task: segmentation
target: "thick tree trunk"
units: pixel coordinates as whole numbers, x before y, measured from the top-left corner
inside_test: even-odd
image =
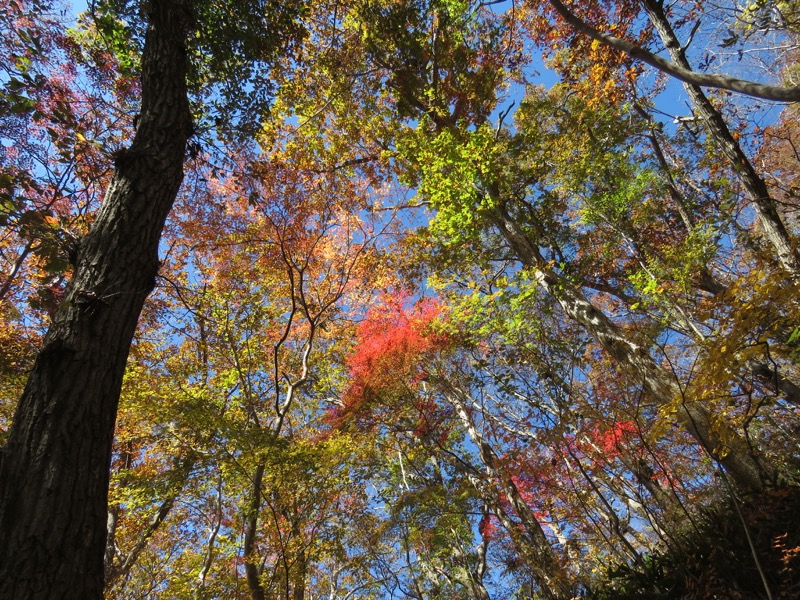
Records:
[[[163,225],[181,184],[186,141],[192,128],[186,85],[187,57],[184,43],[191,21],[186,0],[149,0],[149,22],[142,63],[142,105],[138,130],[130,148],[117,154],[115,173],[95,223],[82,243],[73,278],[37,358],[16,411],[6,447],[0,449],[0,599],[102,598],[110,456],[120,389],[130,345],[145,298],[152,289],[159,265],[157,251]]]
[[[538,249],[530,240],[518,224],[504,210],[496,210],[494,219],[496,226],[519,260],[527,267],[531,268],[539,284],[555,298],[567,315],[582,326],[603,348],[619,366],[640,379],[644,387],[659,403],[666,404],[682,396],[682,391],[675,380],[656,363],[645,348],[631,341],[623,331],[569,282],[547,267]],[[712,416],[708,409],[698,402],[684,401],[677,405],[677,418],[688,431],[710,455],[724,466],[739,488],[745,491],[759,491],[763,486],[764,469],[752,455],[746,441],[722,422],[713,423]]]

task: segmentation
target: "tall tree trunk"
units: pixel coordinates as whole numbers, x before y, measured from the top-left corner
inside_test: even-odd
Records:
[[[448,401],[456,411],[472,442],[476,445],[487,475],[498,485],[515,510],[523,528],[526,548],[521,550],[531,555],[533,564],[530,565],[535,572],[544,597],[552,600],[572,597],[572,589],[568,576],[551,546],[542,527],[511,478],[499,464],[496,453],[476,427],[466,403],[461,396],[462,392],[448,382],[442,382],[443,390]],[[514,526],[504,523],[512,537]]]
[[[264,600],[265,596],[263,587],[260,580],[260,570],[258,564],[258,557],[256,553],[256,544],[259,515],[262,503],[261,488],[266,465],[262,463],[257,466],[254,474],[250,500],[245,528],[245,534],[243,550],[244,554],[246,579],[252,600]]]
[[[0,599],[102,598],[110,457],[119,395],[129,349],[145,298],[153,287],[158,268],[158,245],[163,226],[182,181],[185,146],[192,127],[186,84],[187,62],[185,42],[191,21],[187,0],[149,0],[149,22],[142,61],[142,104],[138,129],[131,146],[117,155],[115,172],[96,221],[81,245],[73,278],[41,348],[16,411],[6,446],[0,452],[0,525],[4,541],[0,546]]]
[[[620,459],[622,463],[634,476],[639,483],[643,486],[656,502],[662,510],[673,513],[679,509],[679,505],[676,497],[674,491],[665,489],[655,476],[653,470],[644,459],[636,459],[622,453]]]
[[[646,349],[631,341],[623,331],[568,281],[550,269],[540,253],[516,221],[504,209],[496,209],[494,217],[495,225],[520,261],[527,267],[531,268],[539,284],[556,299],[566,314],[582,326],[603,348],[619,366],[640,379],[643,385],[659,403],[665,404],[682,396],[682,391],[675,380],[655,362]],[[689,432],[710,455],[724,466],[739,488],[745,491],[757,491],[762,489],[766,474],[763,468],[750,452],[748,443],[738,434],[721,422],[713,423],[712,415],[706,407],[697,402],[684,401],[677,405],[677,418]]]
[[[304,600],[306,589],[306,579],[308,575],[308,560],[306,543],[302,543],[296,555],[292,567],[292,600]],[[299,519],[298,512],[294,511],[292,522],[292,537],[302,540],[302,533],[299,526]]]
[[[699,86],[689,83],[683,84],[691,100],[695,111],[710,133],[717,146],[735,171],[752,202],[765,237],[775,250],[778,260],[787,272],[795,278],[800,278],[800,261],[789,234],[764,181],[758,174],[751,162],[731,133],[724,119]],[[674,62],[688,70],[692,70],[685,53],[666,16],[660,2],[653,0],[643,0],[642,3],[650,19]]]

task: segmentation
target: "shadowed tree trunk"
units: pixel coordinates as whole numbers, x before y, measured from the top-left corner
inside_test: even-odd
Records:
[[[81,243],[73,278],[38,355],[15,414],[6,446],[0,450],[0,529],[4,538],[0,548],[0,599],[102,598],[110,456],[118,402],[127,356],[144,300],[152,289],[159,266],[157,251],[163,225],[181,184],[186,143],[192,127],[186,84],[187,63],[185,41],[191,22],[187,0],[151,0],[147,5],[149,23],[142,60],[142,104],[137,133],[129,149],[117,153],[115,172],[94,226]]]
[[[252,489],[247,517],[244,544],[244,554],[246,579],[252,600],[265,600],[264,590],[260,580],[260,570],[256,554],[256,541],[258,521],[258,517],[261,507],[262,489],[261,489],[265,467],[263,463],[257,466],[253,479]]]

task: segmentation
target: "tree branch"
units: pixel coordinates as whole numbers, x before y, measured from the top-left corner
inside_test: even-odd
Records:
[[[633,58],[640,60],[686,83],[701,86],[728,90],[765,100],[784,102],[800,102],[800,86],[787,87],[767,85],[718,74],[699,73],[681,66],[632,43],[617,37],[598,31],[575,15],[559,0],[548,0],[562,18],[577,30],[593,39],[604,43],[624,52]]]

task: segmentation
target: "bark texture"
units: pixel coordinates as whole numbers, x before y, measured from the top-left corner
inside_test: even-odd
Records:
[[[138,129],[131,146],[116,156],[116,170],[95,223],[81,245],[73,278],[40,350],[15,414],[7,444],[0,451],[0,531],[4,532],[0,553],[0,599],[102,599],[110,456],[120,389],[130,345],[145,298],[153,287],[159,264],[157,252],[163,225],[181,184],[186,143],[192,127],[186,85],[187,60],[185,42],[191,23],[188,0],[151,0],[147,5],[149,23],[142,60],[142,104]]]
[[[245,528],[244,553],[246,579],[252,600],[265,600],[265,593],[260,580],[260,570],[256,553],[256,540],[259,514],[261,509],[262,499],[262,483],[265,470],[265,464],[258,464],[254,476],[248,514]]]

